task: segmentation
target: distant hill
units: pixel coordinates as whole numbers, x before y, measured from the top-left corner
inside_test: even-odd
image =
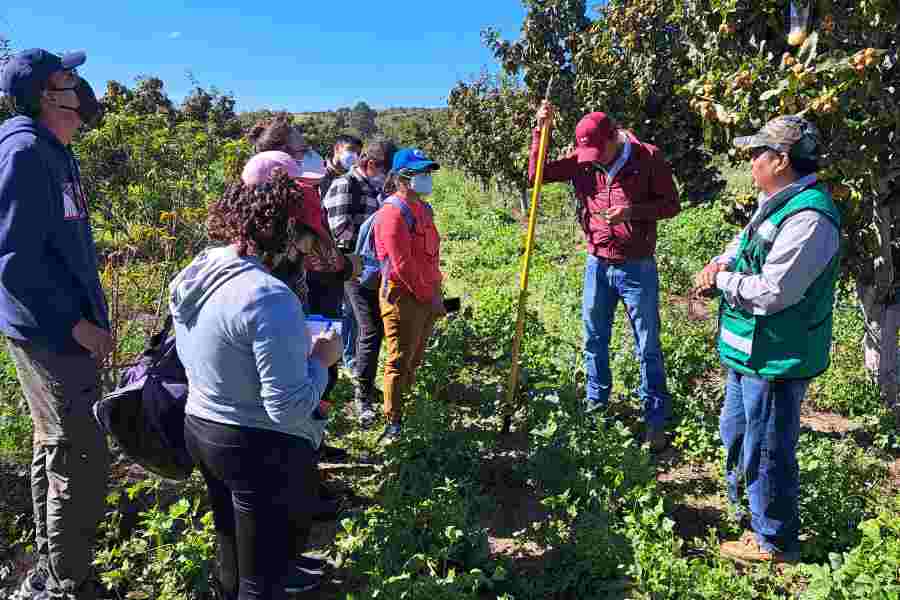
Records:
[[[432,112],[439,112],[447,109],[442,107],[435,108],[417,107],[392,107],[375,111],[380,115],[391,116],[398,114],[414,114]],[[339,108],[334,110],[322,111],[309,111],[292,113],[296,118],[300,119],[335,116],[339,112],[349,112],[351,108]]]

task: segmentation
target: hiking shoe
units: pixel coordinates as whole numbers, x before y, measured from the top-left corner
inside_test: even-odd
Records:
[[[25,600],[49,598],[49,594],[47,591],[47,582],[49,578],[49,573],[47,569],[43,567],[36,567],[27,573],[18,591],[18,597]]]
[[[302,555],[293,561],[293,568],[309,575],[318,576],[322,576],[328,566],[327,560],[309,555]]]
[[[314,590],[321,586],[321,576],[310,574],[300,569],[294,568],[290,572],[285,585],[285,590],[287,593],[294,594],[306,592]]]
[[[778,565],[793,564],[799,562],[799,552],[775,552],[763,549],[759,544],[753,532],[747,531],[738,541],[725,542],[720,545],[720,554],[725,557],[743,565],[766,563]]]
[[[662,452],[668,445],[668,439],[663,429],[651,429],[646,432],[645,439],[645,443],[649,444],[650,450],[651,452],[656,453]]]
[[[400,423],[389,423],[382,434],[379,439],[379,443],[383,446],[389,445],[398,440],[400,437],[402,429]]]
[[[356,399],[356,406],[360,427],[364,429],[369,429],[374,423],[377,417],[372,405],[371,399]]]

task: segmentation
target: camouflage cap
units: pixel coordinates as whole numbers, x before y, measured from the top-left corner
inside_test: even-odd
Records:
[[[791,115],[778,117],[766,123],[760,131],[753,135],[734,139],[734,146],[745,149],[765,147],[787,154],[792,158],[810,160],[818,160],[820,152],[820,134],[814,125],[800,116]]]

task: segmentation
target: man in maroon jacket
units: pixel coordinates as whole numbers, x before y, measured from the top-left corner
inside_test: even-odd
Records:
[[[609,365],[609,345],[616,305],[620,299],[624,302],[635,339],[636,353],[641,366],[641,394],[650,447],[658,451],[666,445],[664,431],[671,400],[667,390],[664,365],[660,346],[658,305],[659,285],[655,254],[658,220],[674,217],[681,209],[670,168],[657,147],[640,141],[631,132],[621,129],[605,113],[595,112],[584,116],[576,127],[576,147],[573,154],[560,160],[546,162],[544,169],[544,182],[572,182],[579,202],[578,218],[587,238],[589,254],[584,277],[583,320],[585,328],[585,356],[587,376],[587,410],[592,411],[606,409],[612,385],[612,376]],[[534,129],[528,176],[533,179],[536,172],[541,125],[553,116],[554,107],[546,101],[537,112],[538,128]]]

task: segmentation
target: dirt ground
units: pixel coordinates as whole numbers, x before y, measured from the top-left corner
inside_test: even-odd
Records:
[[[543,549],[518,543],[515,533],[546,517],[547,513],[534,493],[515,473],[515,467],[526,457],[527,437],[522,433],[513,433],[503,439],[483,463],[480,476],[485,492],[495,498],[496,510],[483,516],[483,525],[488,529],[490,550],[495,555],[505,555],[515,560],[520,569],[542,569]],[[662,492],[673,501],[672,517],[679,535],[686,540],[705,536],[709,527],[716,527],[721,531],[728,525],[723,487],[720,478],[720,464],[688,464],[681,462],[677,451],[670,448],[657,457],[657,478]],[[29,476],[26,466],[0,463],[0,516],[6,521],[0,521],[0,598],[9,597],[11,584],[20,580],[32,564],[32,559],[10,535],[8,531],[27,529],[31,516]],[[342,497],[344,515],[363,510],[372,500],[354,495],[350,485],[355,478],[372,475],[378,467],[368,464],[353,465],[322,465],[328,487]],[[835,436],[851,435],[861,426],[833,413],[804,409],[801,420],[804,429]],[[347,593],[365,588],[365,582],[352,577],[346,569],[334,568],[320,590],[302,597],[320,600],[336,600],[345,598]],[[340,529],[339,520],[314,523],[310,546],[316,552],[328,554]],[[112,470],[116,480],[135,481],[146,476],[139,467],[121,461]],[[900,458],[889,465],[890,486],[900,489]]]

